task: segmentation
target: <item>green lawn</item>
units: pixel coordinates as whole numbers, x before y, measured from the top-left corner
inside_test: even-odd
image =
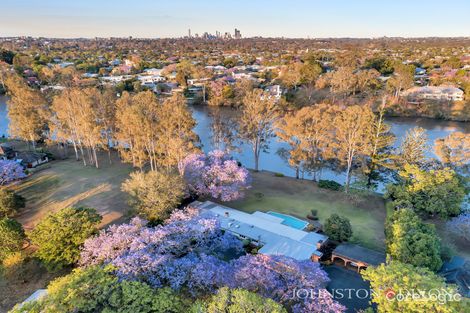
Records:
[[[82,163],[71,159],[54,161],[37,168],[37,171],[14,188],[18,193],[26,198],[26,207],[20,210],[19,215],[15,217],[27,227],[32,227],[48,213],[69,206],[86,206],[95,208],[103,217],[103,225],[121,221],[126,218],[129,208],[126,195],[120,189],[121,184],[129,175],[132,169],[128,164],[122,164],[115,154],[113,164],[109,164],[106,153],[101,156],[101,168],[98,169],[92,166],[84,167]]]
[[[347,217],[351,222],[354,234],[351,241],[372,249],[384,251],[384,223],[386,215],[386,211],[383,199],[379,196],[370,196],[360,201],[354,201],[343,193],[318,188],[313,182],[298,180],[286,177],[275,177],[273,173],[265,172],[253,173],[253,186],[247,193],[244,199],[227,203],[227,205],[247,212],[262,211],[275,211],[292,215],[304,220],[311,209],[317,209],[320,222],[324,222],[327,217],[334,213]]]

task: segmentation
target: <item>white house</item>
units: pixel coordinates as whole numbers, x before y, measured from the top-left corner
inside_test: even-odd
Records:
[[[190,206],[201,210],[201,216],[217,219],[224,230],[229,231],[242,239],[249,239],[261,247],[258,252],[267,255],[281,255],[293,258],[297,260],[309,260],[318,261],[323,254],[319,250],[328,240],[328,236],[313,232],[307,232],[301,229],[290,226],[286,222],[287,219],[292,220],[305,226],[308,223],[293,217],[276,213],[272,214],[257,211],[250,214],[208,201],[202,202],[195,201]]]
[[[155,75],[162,76],[163,69],[151,68],[147,69],[146,68],[143,72],[148,75]]]
[[[253,78],[251,74],[249,73],[244,72],[240,72],[234,73],[233,71],[232,76],[235,80],[250,79],[252,79]]]
[[[441,100],[460,101],[464,100],[464,92],[460,89],[455,87],[449,86],[424,86],[422,87],[413,87],[403,92],[402,95],[407,97],[411,99],[417,99],[422,100],[426,99],[437,100]]]
[[[147,83],[153,83],[153,84],[165,81],[166,80],[165,77],[158,75],[147,75],[145,76],[138,76],[138,78],[136,78],[144,84]]]
[[[265,89],[265,91],[269,93],[270,97],[274,97],[277,101],[278,100],[281,98],[283,91],[280,85],[274,85],[270,86],[267,86]]]

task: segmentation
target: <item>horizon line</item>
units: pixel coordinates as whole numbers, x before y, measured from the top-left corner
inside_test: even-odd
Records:
[[[207,39],[200,37],[190,37],[186,36],[172,37],[136,37],[131,35],[125,36],[98,36],[90,37],[86,36],[80,37],[65,37],[43,36],[20,35],[6,36],[0,35],[0,39],[19,38],[23,37],[37,39],[86,39],[90,40],[97,39],[130,39],[128,38],[137,39],[149,39],[153,40],[164,39],[192,39],[215,40],[232,40],[255,39],[295,39],[314,40],[337,39],[367,39],[371,40],[378,39],[434,39],[470,39],[470,35],[464,36],[401,36],[386,36],[388,35],[369,37],[342,36],[320,37],[295,37],[281,36],[277,37],[267,36],[250,36],[237,39],[233,38],[228,39],[222,38],[215,38]]]

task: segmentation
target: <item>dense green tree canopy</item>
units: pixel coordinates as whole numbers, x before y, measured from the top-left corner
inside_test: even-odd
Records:
[[[128,193],[130,197],[130,203],[137,211],[140,214],[150,221],[163,220],[167,218],[172,209],[180,204],[185,192],[185,184],[182,178],[177,175],[166,174],[161,172],[156,172],[152,171],[147,173],[139,172],[135,172],[130,175],[130,178],[125,181],[122,186],[122,190]]]
[[[177,313],[186,311],[184,301],[169,288],[153,289],[145,283],[120,280],[114,275],[111,267],[103,268],[96,266],[85,269],[79,268],[68,275],[57,279],[48,286],[48,295],[38,301],[30,302],[21,308],[17,307],[11,312],[15,313],[24,312],[55,312],[67,313],[71,312],[142,313]]]
[[[16,214],[19,208],[24,207],[25,203],[25,199],[12,191],[8,189],[4,188],[0,188],[0,217],[10,217]]]
[[[8,218],[0,219],[0,261],[7,257],[12,253],[19,251],[22,247],[25,236],[23,228],[21,224],[15,220]]]
[[[465,188],[456,173],[452,170],[448,168],[427,171],[421,169],[415,165],[410,165],[406,164],[403,169],[399,173],[401,180],[401,184],[389,185],[385,196],[393,201],[394,207],[401,208],[411,208],[420,213],[425,213],[431,215],[438,215],[445,218],[450,216],[454,216],[459,214],[461,210],[461,206],[465,196]]]
[[[38,246],[36,253],[37,257],[43,261],[50,267],[59,267],[76,263],[79,260],[80,248],[86,239],[97,232],[97,227],[101,220],[101,216],[97,213],[95,209],[79,207],[81,208],[65,208],[55,213],[50,214],[38,223],[29,236],[33,244]]]
[[[424,268],[417,267],[395,261],[391,261],[388,265],[383,264],[377,267],[370,267],[361,273],[364,279],[370,281],[371,288],[374,292],[372,295],[372,302],[378,305],[378,313],[394,313],[398,312],[415,313],[429,312],[438,313],[455,313],[468,312],[468,301],[457,293],[456,287],[445,283],[443,278]],[[418,296],[421,301],[412,298],[413,294]],[[436,298],[438,294],[441,298]]]
[[[385,228],[387,247],[387,251],[394,260],[422,267],[426,267],[436,272],[441,267],[442,263],[440,256],[440,242],[435,230],[434,225],[422,222],[418,216],[410,209],[401,209],[396,211],[389,218],[386,223],[386,230]]]
[[[287,313],[283,306],[271,299],[263,297],[253,292],[242,289],[229,289],[227,286],[219,290],[216,295],[212,297],[205,303],[196,303],[192,308],[192,312],[209,313],[243,313],[247,312],[264,313]]]

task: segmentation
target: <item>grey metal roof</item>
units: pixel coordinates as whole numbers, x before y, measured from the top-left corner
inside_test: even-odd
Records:
[[[291,257],[298,260],[303,260],[310,259],[313,253],[321,257],[321,253],[317,249],[317,243],[327,241],[328,237],[317,233],[311,233],[282,224],[283,219],[258,211],[251,214],[224,206],[208,201],[195,203],[191,205],[203,209],[201,215],[211,218],[216,218],[220,223],[222,228],[240,236],[246,237],[260,242],[263,246],[258,252],[270,255],[282,255]]]
[[[357,261],[366,263],[370,265],[378,265],[385,262],[386,260],[385,254],[380,252],[363,247],[358,245],[350,244],[342,244],[338,246],[332,253],[339,256],[343,256],[353,261]]]

